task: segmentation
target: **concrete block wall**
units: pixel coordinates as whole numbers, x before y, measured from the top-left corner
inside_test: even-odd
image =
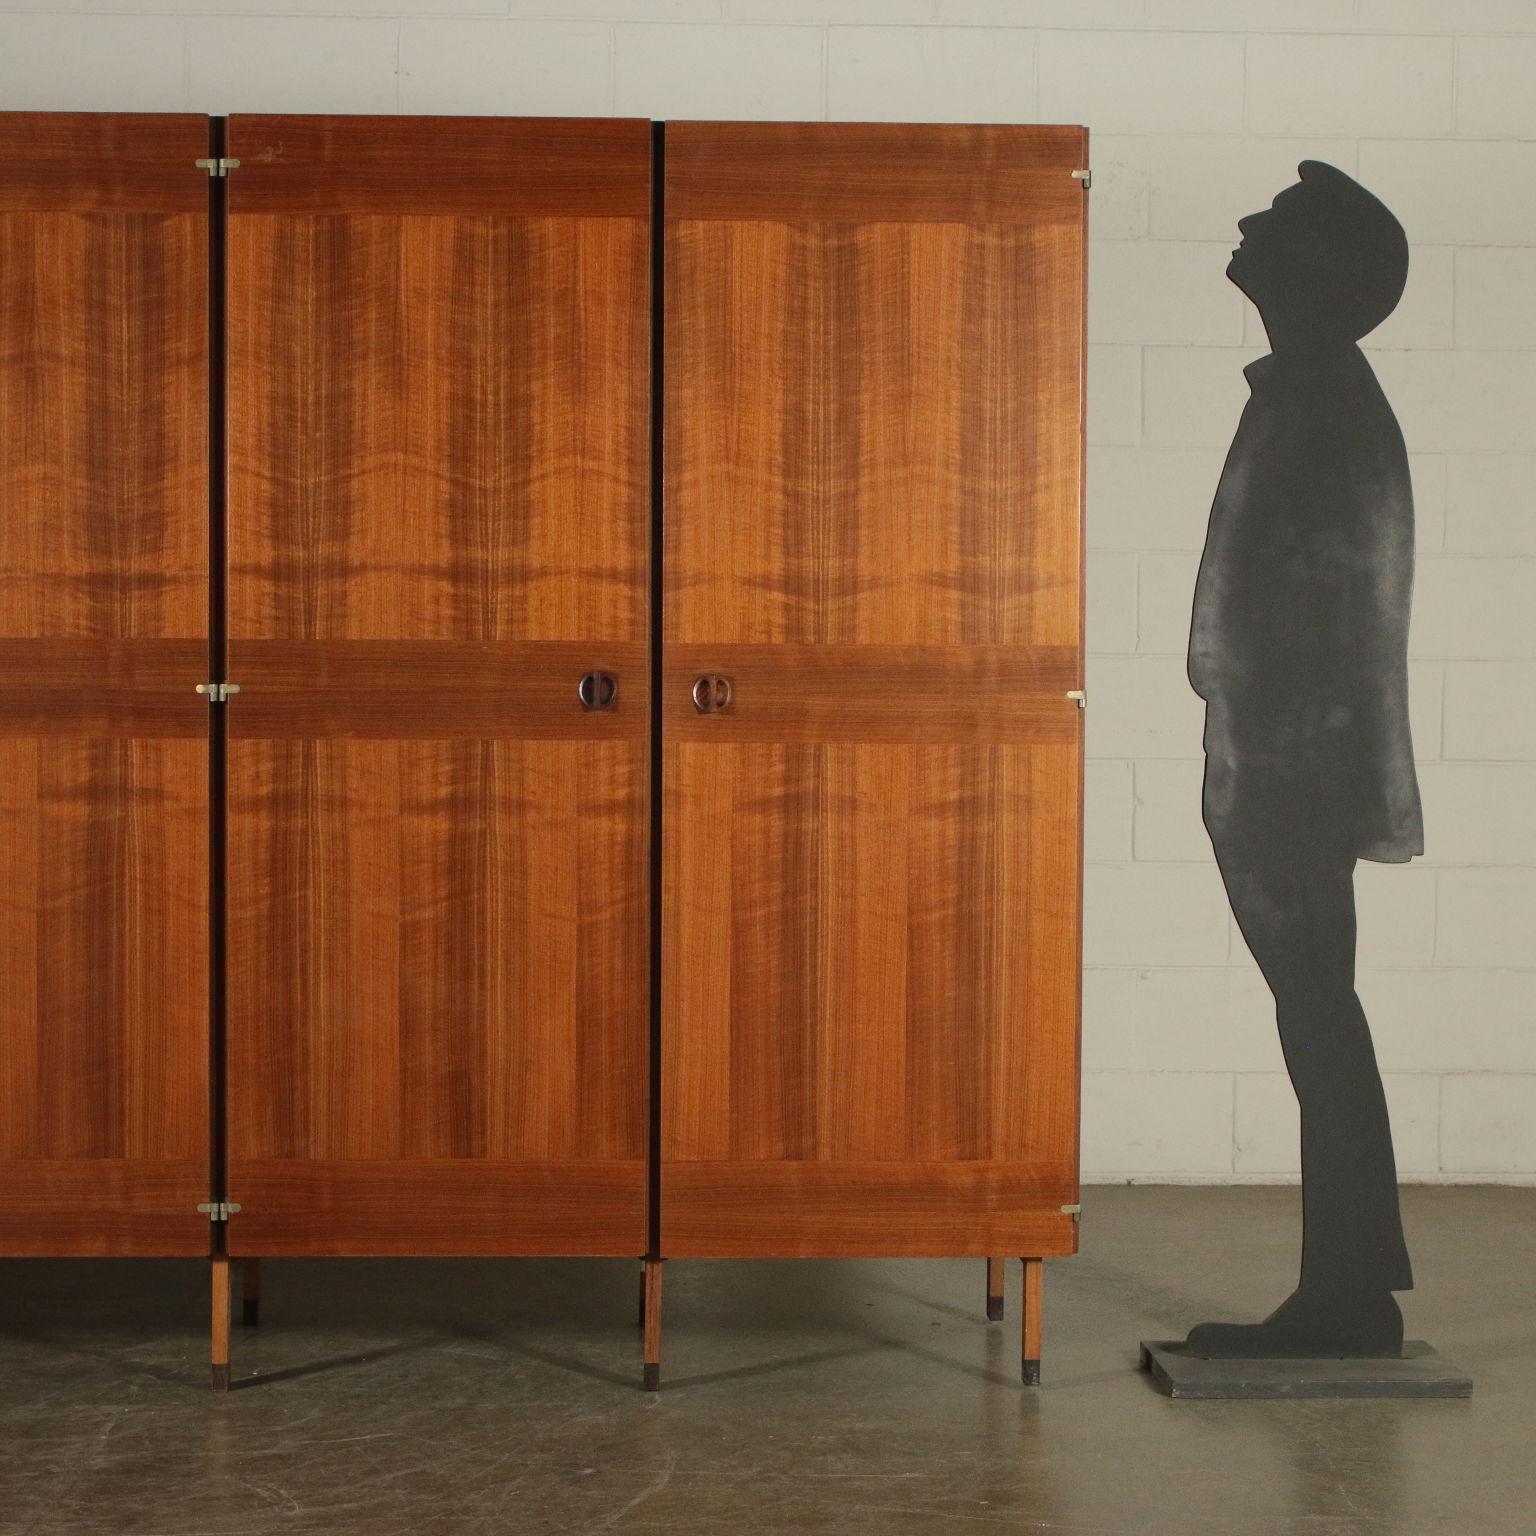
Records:
[[[1129,30],[1116,34],[1129,62],[1093,88],[1106,98],[1095,137],[1091,300],[1089,841],[1084,1165],[1096,1177],[1264,1181],[1296,1177],[1298,1117],[1271,1022],[1271,1001],[1226,910],[1199,816],[1200,710],[1182,676],[1191,592],[1212,489],[1246,391],[1240,366],[1266,349],[1256,315],[1221,277],[1240,214],[1264,205],[1304,157],[1327,159],[1356,175],[1397,211],[1414,243],[1409,288],[1400,309],[1366,344],[1410,445],[1418,514],[1419,562],[1411,646],[1412,715],[1427,827],[1427,856],[1410,867],[1360,866],[1360,984],[1386,1079],[1401,1173],[1409,1180],[1530,1180],[1536,1176],[1536,646],[1536,456],[1529,426],[1536,406],[1536,102],[1522,70],[1536,65],[1536,5],[1459,4],[1148,4],[1142,25],[1161,23],[1154,43]],[[1197,54],[1203,91],[1188,86],[1154,108],[1143,100]]]
[[[1093,130],[1089,503],[1090,633],[1084,1167],[1091,1179],[1283,1180],[1296,1176],[1296,1116],[1262,986],[1230,919],[1199,819],[1201,707],[1184,682],[1183,655],[1192,584],[1212,492],[1246,391],[1240,368],[1265,349],[1255,318],[1222,276],[1239,216],[1265,205],[1309,156],[1356,174],[1395,208],[1414,244],[1409,290],[1398,313],[1367,343],[1412,450],[1421,552],[1412,644],[1412,705],[1429,849],[1414,866],[1360,869],[1361,990],[1375,1026],[1405,1179],[1536,1181],[1536,90],[1536,4],[1531,0],[204,0],[0,0],[0,108],[249,110],[1084,122]]]

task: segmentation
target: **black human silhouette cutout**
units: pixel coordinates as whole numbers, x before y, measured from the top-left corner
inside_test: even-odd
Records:
[[[1407,711],[1406,649],[1413,570],[1413,511],[1405,447],[1396,419],[1357,341],[1391,314],[1403,291],[1408,265],[1407,237],[1389,209],[1352,179],[1329,165],[1309,160],[1269,209],[1244,218],[1227,275],[1258,308],[1273,350],[1244,370],[1252,390],[1219,480],[1195,592],[1189,654],[1189,681],[1207,702],[1203,814],[1233,913],[1274,997],[1282,1050],[1301,1109],[1303,1244],[1298,1289],[1263,1323],[1201,1323],[1187,1337],[1190,1353],[1207,1358],[1345,1357],[1401,1354],[1403,1319],[1392,1292],[1412,1288],[1386,1103],[1366,1016],[1355,992],[1355,861],[1405,862],[1424,849]]]

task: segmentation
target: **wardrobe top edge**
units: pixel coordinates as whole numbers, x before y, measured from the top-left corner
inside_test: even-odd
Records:
[[[652,123],[639,118],[237,114],[229,118],[221,151],[239,165],[228,183],[231,213],[352,214],[508,214],[645,219],[651,215]],[[1087,165],[1087,130],[1070,125],[672,120],[665,124],[667,214],[675,218],[871,218],[898,205],[904,217],[977,219],[981,216],[1079,218],[1083,207],[1080,179]],[[193,114],[0,112],[0,211],[205,212],[207,180],[194,169],[210,152],[210,120]]]
[[[832,134],[865,130],[973,133],[989,131],[1087,135],[1088,125],[1073,123],[1007,122],[965,122],[914,120],[736,119],[655,118],[625,116],[432,113],[275,113],[243,112],[226,114],[144,110],[0,109],[0,136],[7,124],[31,120],[58,123],[121,120],[138,124],[206,125],[221,118],[230,123],[261,121],[312,122],[324,121],[405,124],[452,123],[564,124],[640,128],[663,126],[684,137],[691,130],[734,130],[770,132],[783,129],[822,130]]]

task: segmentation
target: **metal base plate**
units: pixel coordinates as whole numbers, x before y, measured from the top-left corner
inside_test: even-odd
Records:
[[[1422,1340],[1404,1341],[1402,1357],[1373,1359],[1202,1359],[1191,1354],[1183,1341],[1141,1341],[1141,1368],[1150,1372],[1157,1387],[1171,1397],[1193,1399],[1404,1398],[1466,1398],[1472,1395],[1472,1378]]]

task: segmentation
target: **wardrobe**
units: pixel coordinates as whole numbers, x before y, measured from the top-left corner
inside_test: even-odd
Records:
[[[987,1315],[1001,1317],[1003,1257],[1023,1259],[1023,1379],[1039,1380],[1042,1260],[1077,1248],[1082,721],[1081,525],[1087,138],[1078,127],[1,113],[0,128],[0,1256],[203,1256],[211,1262],[213,1383],[228,1386],[232,1269],[256,1322],[261,1259],[321,1255],[604,1255],[640,1261],[645,1386],[659,1385],[662,1264],[687,1258],[945,1256],[985,1259]]]

